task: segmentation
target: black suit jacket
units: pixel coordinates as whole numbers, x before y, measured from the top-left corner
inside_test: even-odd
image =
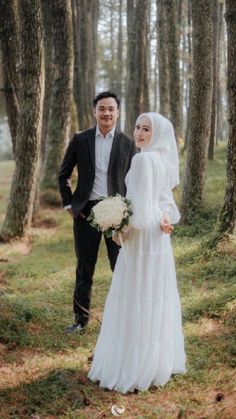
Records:
[[[66,151],[61,167],[59,175],[59,186],[64,206],[71,204],[74,216],[77,217],[88,201],[93,187],[95,176],[95,137],[96,129],[95,127],[74,135]],[[107,176],[108,192],[109,196],[118,193],[124,197],[126,192],[125,181],[125,177],[129,169],[133,155],[138,151],[133,140],[124,134],[116,130],[113,141],[110,157]],[[72,172],[75,166],[77,166],[78,174],[78,179],[76,188],[73,194],[67,180],[70,179]]]

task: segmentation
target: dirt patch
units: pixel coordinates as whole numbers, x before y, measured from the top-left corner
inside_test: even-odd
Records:
[[[185,330],[187,334],[191,335],[195,335],[201,337],[210,337],[208,338],[220,337],[232,333],[230,326],[228,326],[222,322],[217,321],[216,319],[206,318],[202,318],[196,323],[191,323],[185,324]]]
[[[33,228],[44,228],[48,229],[57,227],[58,224],[56,220],[52,218],[41,219],[39,218],[38,220],[37,218],[33,224]]]
[[[0,290],[1,288],[5,288],[5,287],[7,283],[6,278],[5,280],[6,275],[5,272],[0,272]]]
[[[213,319],[207,318],[203,318],[199,323],[199,336],[217,336],[215,337],[221,336],[227,333],[227,329],[225,325],[220,323],[217,321]]]
[[[1,254],[0,263],[11,262],[10,257],[13,253],[18,254],[24,255],[28,255],[30,254],[32,250],[32,246],[31,239],[28,237],[25,238],[20,240],[16,240],[9,243],[4,243],[0,245],[1,249]]]
[[[24,242],[20,242],[13,244],[13,248],[12,246],[13,251],[14,251],[23,255],[27,255],[31,253],[32,249],[32,245],[31,242],[23,241]]]
[[[236,400],[236,392],[234,391],[227,392],[222,391],[212,390],[207,394],[209,402],[210,400],[210,404],[204,411],[204,417],[219,417],[227,419],[235,418]],[[201,414],[196,416],[197,417],[202,418]]]
[[[222,254],[226,254],[231,255],[234,257],[236,257],[236,236],[234,235],[232,235],[225,238],[218,243],[217,248],[218,252]]]

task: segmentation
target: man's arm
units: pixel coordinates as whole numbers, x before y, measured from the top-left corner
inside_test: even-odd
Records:
[[[59,174],[59,187],[62,199],[63,205],[68,211],[71,207],[72,192],[71,187],[71,175],[76,164],[76,151],[75,147],[76,139],[75,134],[74,136],[70,142],[66,151],[61,167]]]

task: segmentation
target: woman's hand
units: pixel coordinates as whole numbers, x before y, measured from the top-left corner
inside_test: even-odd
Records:
[[[119,246],[121,246],[120,240],[119,236],[117,232],[113,232],[112,236],[112,240]]]
[[[164,213],[161,219],[160,226],[163,232],[167,234],[171,234],[173,232],[174,228],[171,224],[170,219],[170,217],[168,213]]]
[[[121,235],[122,237],[123,242],[127,240],[128,238],[129,233],[130,229],[131,228],[126,226],[122,228],[124,229],[118,233],[119,232],[113,232],[112,237],[112,239],[117,245],[121,246],[122,244],[120,239]]]

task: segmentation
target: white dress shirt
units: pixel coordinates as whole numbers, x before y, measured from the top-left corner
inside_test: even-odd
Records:
[[[89,200],[96,200],[102,197],[108,197],[107,175],[110,156],[113,141],[115,132],[115,127],[104,136],[101,132],[97,125],[96,129],[95,140],[95,177],[92,191]]]

